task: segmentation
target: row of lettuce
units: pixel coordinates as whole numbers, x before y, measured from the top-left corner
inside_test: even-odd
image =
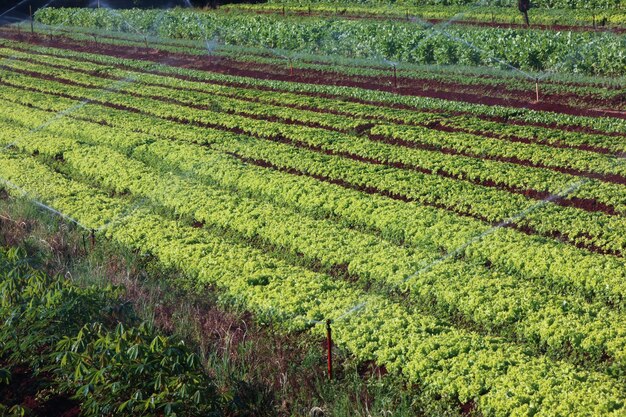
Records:
[[[481,335],[473,331],[457,329],[432,315],[382,294],[360,290],[358,285],[291,264],[247,243],[241,243],[227,234],[197,228],[158,209],[144,205],[129,197],[110,197],[110,193],[58,173],[35,159],[24,154],[6,150],[1,156],[0,171],[9,191],[20,193],[17,188],[75,218],[88,227],[99,228],[111,239],[157,257],[164,265],[178,268],[197,278],[198,286],[211,284],[220,290],[224,298],[244,306],[257,314],[260,319],[269,318],[290,330],[313,326],[314,331],[321,333],[323,328],[314,324],[327,317],[337,318],[354,306],[362,305],[358,312],[335,322],[336,341],[364,360],[375,360],[419,385],[424,395],[465,403],[473,401],[484,415],[504,415],[540,412],[564,414],[619,415],[623,412],[623,388],[610,377],[594,371],[584,371],[565,362],[528,354],[524,349],[501,338]],[[65,164],[79,163],[83,147],[66,142],[70,147]],[[148,171],[144,171],[146,181],[122,186],[138,194],[149,185]],[[106,149],[96,148],[95,153],[83,154],[85,162]],[[155,173],[153,179],[158,182],[162,174]],[[53,145],[54,141],[49,138],[41,142]],[[165,197],[153,203],[168,202]],[[98,181],[99,176],[93,175],[91,181]],[[3,137],[10,131],[3,128]],[[9,133],[8,141],[15,138]],[[8,129],[15,125],[5,124]]]
[[[407,290],[411,302],[431,309],[431,314],[461,321],[530,346],[537,352],[550,351],[551,355],[598,366],[611,375],[621,378],[623,346],[626,338],[614,324],[621,322],[622,312],[614,311],[600,298],[592,303],[584,301],[590,292],[564,291],[518,273],[508,273],[500,266],[490,269],[471,260],[485,261],[470,254],[483,242],[476,242],[461,258],[435,264],[442,249],[448,251],[489,231],[488,226],[458,219],[455,232],[441,233],[453,226],[449,215],[412,204],[399,203],[307,179],[248,166],[226,153],[125,132],[121,130],[78,121],[47,129],[45,134],[29,134],[31,123],[43,123],[52,115],[16,105],[7,105],[15,116],[6,119],[8,140],[17,139],[13,146],[31,154],[37,154],[56,165],[62,160],[65,174],[87,181],[109,192],[144,199],[194,223],[235,235],[243,242],[255,241],[305,259],[309,265],[319,265],[331,274],[345,266],[347,273],[361,282],[388,290]],[[525,301],[513,308],[505,301],[513,298]],[[489,303],[489,310],[475,309],[481,303]],[[394,211],[380,219],[380,212]],[[303,190],[294,196],[292,189]]]
[[[490,24],[503,24],[526,25],[522,14],[517,12],[516,5],[512,3],[507,6],[481,4],[467,5],[452,4],[446,5],[430,5],[422,1],[418,6],[407,3],[401,4],[366,4],[358,2],[331,2],[325,1],[313,2],[282,1],[256,4],[235,4],[222,6],[222,10],[227,10],[231,12],[248,12],[281,13],[285,9],[285,14],[296,13],[302,15],[311,15],[321,14],[328,17],[346,17],[410,19],[414,16],[427,20],[439,20],[465,23],[472,22]],[[586,26],[590,28],[603,27],[620,27],[626,24],[626,12],[616,7],[589,7],[594,2],[583,2],[585,8],[567,9],[551,9],[543,7],[536,7],[529,12],[532,25],[565,25]]]
[[[302,100],[314,100],[314,104],[338,112],[344,108],[353,110],[349,114],[354,114],[361,118],[365,117],[370,109],[378,108],[377,117],[397,122],[416,120],[415,111],[421,112],[417,120],[439,123],[459,129],[470,127],[479,131],[495,132],[503,137],[512,138],[518,137],[534,142],[589,147],[599,147],[601,151],[620,153],[624,146],[620,136],[626,135],[626,122],[622,119],[611,117],[588,117],[519,108],[473,104],[462,102],[393,94],[387,92],[358,88],[300,83],[235,76],[165,65],[151,61],[125,59],[102,55],[36,46],[21,42],[0,40],[3,46],[39,55],[43,54],[68,58],[80,63],[99,65],[99,72],[109,72],[113,67],[151,72],[170,77],[181,77],[202,83],[235,85],[259,90],[281,92],[281,100],[294,94],[307,96]],[[10,61],[15,53],[11,53],[2,62]],[[375,104],[365,108],[357,103]],[[333,98],[335,100],[321,100],[320,96]],[[593,133],[593,135],[581,134],[581,131]],[[545,129],[545,125],[559,129]],[[423,113],[436,113],[429,116]]]
[[[310,70],[330,76],[337,74],[350,80],[359,80],[363,77],[370,81],[381,81],[379,88],[395,86],[391,63],[400,77],[398,86],[403,87],[417,80],[438,83],[438,91],[475,93],[477,87],[490,88],[490,95],[498,98],[524,102],[535,99],[535,85],[532,75],[525,76],[507,71],[487,70],[460,66],[443,67],[394,63],[382,60],[341,59],[319,55],[265,48],[253,48],[222,45],[212,40],[209,46],[210,55],[226,58],[239,69],[245,69],[249,63],[270,65],[264,69],[276,77],[308,75]],[[597,78],[564,76],[552,73],[547,79],[542,73],[541,94],[548,102],[556,101],[561,105],[596,109],[606,107],[609,102],[612,109],[618,110],[624,106],[620,99],[622,92],[619,87],[624,81],[620,78]],[[197,55],[207,55],[207,43],[202,41],[165,40],[139,34],[96,30],[85,28],[65,28],[44,26],[36,27],[36,32],[46,36],[54,35],[79,41],[95,42],[126,47],[156,48],[161,51]],[[13,34],[21,32],[20,24],[12,26]]]
[[[542,166],[555,170],[569,169],[594,175],[609,175],[626,178],[626,167],[621,166],[615,155],[583,151],[574,149],[561,149],[557,151],[552,147],[538,144],[503,141],[499,138],[493,139],[462,132],[443,132],[426,128],[434,122],[446,120],[427,113],[401,112],[403,118],[380,120],[384,112],[372,120],[372,106],[355,104],[359,112],[346,113],[345,108],[340,115],[341,101],[324,106],[327,99],[318,100],[297,96],[273,95],[265,91],[250,91],[231,86],[202,84],[136,72],[90,63],[78,63],[74,60],[45,57],[34,57],[30,54],[0,49],[0,57],[11,57],[11,62],[4,66],[14,69],[34,73],[91,88],[104,89],[113,82],[132,77],[133,83],[121,86],[119,90],[140,97],[149,98],[226,113],[258,118],[275,119],[285,122],[317,127],[348,134],[358,131],[386,142],[401,141],[409,146],[444,149],[461,154],[497,159],[516,159],[528,165]],[[612,152],[619,153],[621,148],[615,148]],[[524,184],[529,188],[533,188],[532,184]],[[571,143],[572,147],[582,143]]]
[[[77,26],[156,35],[160,37],[202,40],[219,39],[221,43],[244,46],[276,48],[300,52],[342,56],[349,58],[381,58],[411,63],[448,65],[455,64],[496,67],[507,69],[511,66],[525,70],[619,76],[624,75],[625,59],[619,52],[624,49],[624,37],[605,32],[562,32],[485,28],[446,28],[442,30],[423,23],[350,20],[334,20],[266,15],[251,15],[235,13],[206,13],[182,9],[166,10],[121,10],[114,13],[104,9],[43,8],[36,13],[37,21],[50,26]]]
[[[584,11],[586,9],[608,10],[615,9],[622,9],[626,8],[626,3],[622,0],[538,0],[532,3],[533,7],[544,9],[575,9]],[[394,7],[434,5],[439,7],[444,10],[451,6],[475,6],[475,2],[471,0],[389,0],[382,3]],[[517,6],[516,0],[487,0],[480,2],[480,7],[506,7],[511,8]],[[350,5],[376,6],[381,7],[381,1],[375,0],[334,0],[334,4]],[[288,1],[280,0],[269,0],[269,4],[293,4],[306,5],[327,4],[327,0],[292,0]]]
[[[151,129],[154,124],[171,126],[168,131],[179,132],[194,126],[200,132],[197,141],[213,143],[232,152],[248,146],[240,140],[225,141],[232,132],[245,133],[254,150],[244,150],[246,157],[256,159],[272,148],[280,148],[281,152],[273,154],[273,160],[280,158],[300,171],[309,164],[311,173],[386,192],[395,196],[439,207],[494,223],[510,222],[544,236],[558,235],[575,244],[580,244],[620,254],[624,247],[621,216],[622,199],[621,185],[546,170],[542,176],[539,169],[410,148],[403,148],[353,135],[343,135],[322,129],[271,122],[205,109],[201,109],[132,96],[120,91],[131,87],[135,81],[132,77],[95,88],[87,88],[49,80],[35,79],[23,74],[4,70],[2,83],[6,86],[3,97],[15,99],[21,89],[46,93],[46,98],[32,101],[38,106],[61,112],[67,107],[80,106],[81,101],[92,103],[89,111],[77,110],[93,120],[106,112],[122,112],[124,122],[133,117],[138,121],[133,130]],[[537,187],[547,187],[549,194],[563,195],[564,201],[542,200],[544,194],[525,196],[532,174],[537,178]],[[332,161],[332,165],[318,166],[320,158]],[[148,117],[154,121],[149,128],[140,122]],[[599,206],[604,212],[584,204],[589,200]],[[528,213],[523,217],[515,218],[517,213]],[[615,159],[614,163],[617,168],[622,159]],[[215,132],[213,136],[206,136],[207,131]],[[91,106],[96,106],[98,110],[95,114]],[[490,186],[489,181],[502,186]],[[19,99],[26,100],[27,94]]]
[[[626,167],[621,166],[614,155],[570,149],[561,149],[557,151],[552,147],[538,144],[503,141],[499,138],[488,138],[462,132],[443,132],[426,128],[434,122],[444,119],[425,113],[404,112],[402,119],[381,120],[380,114],[373,120],[368,112],[372,106],[358,105],[359,113],[337,114],[340,108],[340,102],[335,102],[333,106],[323,106],[323,100],[279,95],[272,97],[271,93],[257,91],[253,92],[230,86],[201,84],[120,69],[89,63],[79,63],[73,60],[37,56],[9,49],[0,49],[0,57],[11,58],[4,67],[48,77],[64,82],[97,89],[106,88],[112,83],[132,76],[133,82],[119,87],[119,91],[142,97],[226,113],[258,118],[275,119],[285,122],[351,134],[356,130],[387,143],[400,141],[408,146],[443,149],[460,154],[488,158],[509,160],[513,158],[528,165],[557,170],[568,169],[594,175],[609,175],[626,178]],[[532,184],[523,184],[529,188],[534,188]],[[619,154],[621,148],[612,151]],[[570,144],[575,147],[581,142]]]

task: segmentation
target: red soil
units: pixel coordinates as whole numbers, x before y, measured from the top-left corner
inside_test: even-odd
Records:
[[[313,71],[297,71],[291,76],[289,68],[275,65],[242,62],[222,57],[195,56],[161,51],[148,48],[134,47],[130,48],[85,41],[77,42],[61,37],[50,39],[40,35],[22,35],[7,31],[0,31],[2,37],[56,48],[69,49],[81,52],[104,54],[121,58],[152,61],[169,65],[202,70],[237,76],[314,84],[343,86],[390,92],[402,95],[426,97],[488,105],[496,105],[595,117],[611,117],[626,118],[626,112],[610,110],[579,108],[557,102],[576,99],[582,102],[587,101],[593,107],[600,105],[612,105],[606,101],[598,103],[588,97],[565,93],[555,97],[542,98],[559,101],[534,103],[534,89],[529,87],[526,92],[519,91],[520,99],[496,97],[503,89],[496,87],[475,86],[426,80],[399,78],[397,89],[392,85],[391,78],[386,80],[379,77],[354,77],[335,72]]]

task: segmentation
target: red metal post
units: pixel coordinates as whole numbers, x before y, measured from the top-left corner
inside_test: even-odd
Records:
[[[328,376],[329,380],[332,380],[332,344],[331,325],[331,321],[329,318],[326,322],[327,336],[327,358]]]

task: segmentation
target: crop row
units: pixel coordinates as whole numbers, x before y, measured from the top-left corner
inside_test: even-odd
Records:
[[[385,183],[383,187],[393,184],[390,191],[423,202],[440,206],[495,222],[504,222],[521,212],[530,212],[516,220],[517,224],[548,235],[556,233],[568,237],[574,243],[590,243],[596,247],[620,252],[623,246],[619,230],[623,225],[621,218],[596,212],[587,212],[572,208],[558,206],[549,201],[536,203],[522,196],[492,188],[455,180],[443,176],[404,169],[413,167],[405,163],[407,158],[417,159],[418,150],[409,149],[406,153],[401,148],[369,141],[356,137],[342,140],[330,132],[317,129],[285,125],[207,111],[203,112],[185,107],[172,105],[155,105],[154,101],[128,97],[115,91],[106,91],[106,100],[101,100],[102,91],[98,90],[86,94],[81,88],[43,80],[39,82],[35,88],[31,78],[5,72],[3,83],[49,93],[57,93],[80,100],[103,103],[145,114],[155,115],[161,119],[204,126],[218,127],[226,131],[241,131],[270,141],[287,142],[298,145],[304,143],[305,148],[321,151],[327,150],[328,156],[338,156],[347,160],[340,163],[357,164],[357,171],[380,171],[379,164],[387,158],[402,161],[403,165],[397,167],[393,163],[384,166],[385,175],[373,175],[373,181]],[[590,180],[581,181],[574,176],[571,182],[563,182],[555,194],[571,188],[579,194],[588,185],[593,189],[597,182]],[[418,163],[428,164],[433,162],[423,155]],[[599,221],[612,226],[606,228],[597,226]]]
[[[438,132],[422,127],[375,126],[364,130],[386,142],[400,141],[405,143],[437,148],[479,158],[490,157],[495,159],[514,160],[521,164],[560,170],[567,169],[588,174],[602,174],[619,177],[615,180],[626,182],[626,168],[613,157],[579,150],[563,149],[557,150],[548,146],[523,143],[505,143],[501,140],[481,137],[470,134],[447,132]],[[121,89],[137,96],[228,113],[270,119],[276,118],[286,122],[329,128],[346,133],[367,125],[371,121],[327,113],[316,112],[306,109],[294,109],[291,103],[280,103],[270,104],[240,99],[239,89],[234,88],[204,87],[203,91],[193,90],[185,82],[170,83],[162,79],[160,83],[150,82],[161,77],[137,73],[132,73],[134,83]],[[51,68],[49,62],[38,63],[38,60],[17,61],[18,56],[14,53],[9,68],[38,73],[91,88],[103,88],[111,83],[111,79],[120,81],[128,76],[128,72],[118,71],[114,77],[108,70],[106,76],[90,72],[76,72],[69,61],[64,65],[55,64]],[[215,100],[215,94],[219,94],[219,90],[231,90],[230,94],[222,94],[219,100]],[[536,183],[524,185],[528,188],[536,188]]]
[[[450,2],[441,2],[437,5],[425,5],[429,4],[420,0],[419,5],[414,5],[407,1],[398,7],[368,3],[360,1],[328,2],[329,1],[309,2],[289,1],[271,2],[256,4],[235,4],[222,6],[220,10],[227,10],[231,12],[267,12],[282,13],[283,6],[286,14],[296,13],[301,14],[321,14],[340,18],[345,15],[366,18],[393,18],[406,19],[418,15],[420,19],[433,20],[445,20],[454,19],[452,23],[474,22],[494,24],[525,24],[522,13],[511,13],[515,5],[511,0],[507,8],[497,5],[461,5]],[[573,10],[562,9],[554,10],[540,6],[530,12],[531,21],[533,25],[576,25],[593,27],[594,21],[602,28],[601,22],[605,18],[605,26],[611,26],[626,25],[626,13],[614,6],[619,2],[613,1],[612,3],[606,2],[606,7],[601,7],[596,3],[595,8],[587,8],[589,1],[581,4],[584,8],[577,8]],[[569,1],[561,4],[569,7],[576,2]],[[553,5],[560,2],[552,2]]]
[[[203,40],[217,38],[227,44],[257,47],[264,47],[336,54],[347,57],[368,58],[382,56],[387,59],[413,63],[461,64],[503,67],[502,60],[519,69],[622,76],[626,58],[618,52],[623,49],[623,38],[607,33],[567,33],[544,31],[480,28],[447,28],[445,33],[434,32],[410,22],[356,21],[313,19],[283,19],[271,15],[253,16],[237,14],[203,13],[180,9],[168,10],[121,10],[114,14],[102,9],[43,8],[36,13],[37,21],[53,26],[61,24],[131,32],[138,31],[157,35],[161,37]],[[525,48],[510,48],[510,44],[524,44]]]
[[[224,57],[231,60],[228,64],[243,69],[251,63],[272,65],[277,76],[284,75],[290,66],[298,74],[308,74],[308,71],[318,71],[332,78],[334,73],[349,76],[355,80],[366,77],[379,82],[386,79],[390,86],[393,82],[391,67],[388,63],[381,64],[376,61],[352,60],[342,60],[325,61],[320,56],[258,48],[239,48],[231,46],[216,47],[210,51],[211,56]],[[400,85],[414,85],[415,82],[432,81],[437,83],[437,91],[466,92],[476,95],[476,87],[491,88],[490,95],[522,102],[530,97],[534,97],[534,80],[501,74],[489,76],[489,71],[484,70],[479,74],[468,74],[467,70],[462,69],[442,71],[440,66],[435,70],[429,67],[402,63],[396,65],[399,67]],[[44,27],[36,31],[46,36],[53,34],[80,41],[97,42],[126,47],[149,47],[164,51],[184,54],[207,55],[207,45],[202,42],[191,46],[187,40],[183,45],[146,36],[115,32],[102,32],[81,28],[63,29]],[[607,88],[605,82],[612,84],[606,79],[597,79],[589,84],[583,83],[551,81],[551,77],[541,81],[541,95],[550,102],[554,101],[574,107],[592,107],[600,105],[604,100],[613,100],[614,106],[619,106],[620,88]]]
[[[546,9],[564,9],[557,11],[562,13],[568,9],[576,9],[576,13],[584,13],[592,10],[598,12],[609,11],[616,9],[621,10],[626,8],[626,3],[622,0],[539,0],[533,3],[534,6],[540,8],[540,12]],[[417,7],[427,5],[436,6],[436,9],[443,11],[456,6],[467,6],[476,7],[476,3],[471,0],[401,0],[388,3],[387,8],[394,4],[401,7]],[[512,9],[517,3],[513,0],[488,0],[480,3],[479,11],[486,7],[506,7],[510,15]],[[331,4],[339,4],[348,6],[359,5],[365,7],[386,7],[381,2],[372,0],[342,0]],[[300,5],[315,4],[326,5],[328,0],[291,0],[285,3],[283,0],[270,0],[269,4],[293,4]]]
[[[600,256],[586,254],[562,244],[555,244],[522,235],[509,229],[499,229],[497,233],[505,244],[501,249],[490,247],[474,252],[475,245],[467,252],[486,262],[501,266],[507,270],[518,269],[525,275],[533,279],[547,279],[553,285],[562,286],[566,292],[576,289],[591,297],[611,300],[618,306],[621,291],[618,286],[622,279],[619,271],[623,268],[623,261]],[[290,149],[285,145],[268,143],[254,139],[209,129],[199,129],[153,118],[99,107],[96,115],[90,104],[83,109],[76,109],[69,117],[77,117],[115,125],[128,130],[139,130],[152,135],[195,143],[210,144],[226,152],[235,152],[247,159],[264,158],[269,163],[287,167],[291,170],[308,169],[310,175],[330,181],[340,181],[344,186],[359,188],[358,184],[367,179],[366,172],[361,172],[361,180],[355,176],[357,182],[352,184],[345,178],[332,174],[334,170],[351,167],[356,164],[313,153]],[[448,231],[453,229],[452,224],[459,224],[463,231],[468,221],[477,229],[477,233],[468,235],[464,232],[457,236],[445,232],[436,244],[450,251],[463,243],[471,240],[485,230],[485,224],[447,215]],[[76,107],[71,101],[61,101],[45,96],[22,93],[18,100],[32,107],[31,98],[36,97],[36,104],[45,105],[47,100],[63,109]],[[401,231],[401,225],[412,223],[401,216],[395,226],[389,225],[381,230],[388,236],[404,236],[409,242],[417,238]],[[585,281],[580,281],[583,268],[594,271],[593,274],[585,274]],[[289,164],[289,158],[295,151],[297,163]],[[519,259],[508,255],[525,252],[524,256]],[[595,284],[614,280],[613,284],[604,288],[604,284]],[[532,262],[527,262],[522,259],[531,256]],[[519,244],[517,249],[507,246]],[[135,142],[129,140],[129,147]],[[352,176],[359,173],[353,170]],[[432,209],[423,207],[427,212]],[[166,160],[166,154],[160,157]]]
[[[101,77],[122,79],[130,74],[137,82],[151,86],[161,86],[191,92],[197,92],[248,101],[314,111],[328,115],[344,115],[355,122],[341,126],[345,128],[358,126],[360,122],[375,123],[381,122],[439,128],[480,135],[488,135],[504,140],[525,143],[535,143],[558,148],[588,149],[600,153],[620,153],[626,151],[626,146],[621,138],[587,134],[536,127],[514,125],[485,120],[468,116],[441,115],[430,112],[421,112],[345,101],[331,98],[262,89],[239,85],[235,86],[213,80],[208,83],[138,71],[129,71],[127,67],[120,64],[113,66],[111,62],[100,64],[92,60],[80,60],[76,57],[61,58],[64,54],[48,48],[33,51],[29,49],[23,51],[10,48],[1,48],[0,52],[2,56],[50,65],[56,68],[71,68],[76,71],[92,74],[96,72]],[[54,56],[46,55],[54,52]]]
[[[2,45],[15,46],[42,53],[106,65],[114,64],[129,69],[156,72],[160,75],[179,77],[189,77],[198,82],[222,83],[267,90],[317,96],[331,96],[338,100],[344,100],[370,103],[388,108],[402,107],[411,110],[470,116],[470,123],[474,117],[479,117],[480,121],[496,119],[508,123],[509,127],[498,129],[509,134],[517,134],[519,128],[524,132],[521,136],[533,136],[545,137],[549,142],[562,140],[561,136],[569,133],[542,128],[546,125],[568,130],[577,131],[581,129],[601,134],[606,132],[623,136],[626,132],[626,121],[615,118],[594,118],[508,107],[480,105],[460,102],[411,96],[403,96],[379,91],[356,88],[299,83],[232,76],[165,65],[149,61],[125,59],[102,55],[35,46],[25,43],[1,40]],[[594,142],[593,136],[582,134],[583,143]],[[533,125],[532,129],[516,124]],[[616,140],[612,146],[619,146],[620,140]]]
[[[36,116],[26,109],[12,106],[13,113],[21,115],[4,121],[8,140],[17,139],[16,145],[30,153],[45,155],[52,159],[62,159],[80,177],[92,178],[108,190],[124,194],[129,192],[149,199],[184,217],[192,218],[209,226],[235,230],[246,239],[263,241],[273,246],[302,256],[331,270],[345,265],[349,274],[387,286],[394,287],[440,256],[433,242],[425,238],[431,233],[423,227],[416,229],[421,235],[421,243],[413,239],[410,251],[384,242],[378,238],[336,225],[326,220],[314,220],[274,204],[282,204],[282,195],[269,187],[274,205],[259,202],[202,184],[189,177],[193,172],[207,178],[207,172],[214,172],[210,182],[229,177],[245,166],[228,158],[220,157],[210,152],[199,153],[192,147],[178,146],[165,141],[152,142],[146,137],[126,139],[122,132],[111,132],[111,128],[79,122],[57,128],[46,128],[46,133],[30,133],[28,123],[43,124],[50,115],[45,113]],[[434,314],[455,317],[460,315],[477,326],[504,334],[519,340],[537,345],[537,351],[550,350],[559,356],[568,355],[571,348],[579,358],[605,361],[608,354],[612,362],[608,372],[621,376],[623,348],[619,341],[626,338],[614,324],[622,322],[621,314],[585,302],[583,297],[559,296],[545,290],[537,283],[522,283],[515,277],[452,259],[416,276],[408,284],[414,305],[438,307]],[[80,136],[80,141],[96,145],[104,144],[100,138],[106,136],[105,145],[134,154],[152,163],[160,172],[101,146],[85,146],[69,137]],[[335,187],[330,187],[330,198],[337,196],[337,201],[330,200],[328,204],[347,203],[348,191],[338,192]],[[221,181],[220,187],[243,188],[244,184]],[[355,218],[355,205],[346,205],[345,216]],[[524,304],[511,308],[507,301],[512,298],[524,300]],[[447,227],[447,223],[441,221],[428,227],[439,229]],[[253,185],[245,188],[251,195],[259,182],[258,176]],[[286,184],[275,181],[271,184],[284,192]],[[490,299],[488,311],[475,308]],[[185,172],[183,177],[171,176],[172,169]],[[300,211],[307,212],[314,208],[298,203]],[[483,228],[473,231],[473,235],[485,232]],[[129,142],[139,147],[129,150]],[[187,169],[191,160],[194,165],[193,170]],[[553,323],[546,329],[547,319]]]
[[[336,182],[346,187],[367,190],[397,198],[394,194],[385,192],[394,183],[402,185],[402,181],[382,172],[364,167],[357,163],[302,150],[294,149],[279,143],[268,142],[209,129],[202,129],[166,121],[152,117],[89,105],[79,108],[77,102],[15,90],[13,98],[30,106],[46,106],[56,112],[73,109],[69,117],[78,117],[102,123],[111,124],[130,131],[140,131],[156,136],[202,144],[210,143],[221,150],[237,154],[246,159],[262,161],[266,164],[311,176],[329,182]],[[602,256],[586,254],[566,245],[553,243],[522,235],[512,230],[504,228],[496,230],[497,239],[489,239],[489,245],[474,245],[470,248],[461,248],[464,252],[485,262],[500,266],[507,270],[516,270],[532,279],[542,279],[566,292],[579,291],[589,297],[606,300],[618,306],[623,296],[622,286],[623,261]],[[463,224],[470,219],[461,219],[448,215],[449,228],[437,244],[450,251],[478,235],[450,235],[448,230],[454,230],[452,224]],[[400,221],[387,232],[390,236],[404,236],[400,229],[405,223]],[[407,240],[413,239],[409,234]]]
[[[154,255],[165,265],[175,267],[197,278],[199,286],[214,284],[225,296],[258,314],[260,318],[270,318],[288,328],[302,328],[308,321],[340,316],[348,307],[361,304],[363,308],[335,323],[335,335],[337,342],[346,347],[362,360],[373,359],[395,372],[403,373],[411,382],[418,383],[425,395],[437,395],[463,403],[474,402],[483,414],[501,416],[517,413],[556,412],[563,414],[618,415],[623,411],[623,391],[617,384],[601,374],[579,370],[562,362],[530,357],[518,347],[498,339],[452,328],[431,316],[421,314],[380,297],[355,290],[348,283],[288,265],[255,249],[230,242],[222,238],[141,209],[133,211],[130,203],[68,180],[23,156],[4,153],[0,157],[0,176],[24,188],[38,198],[87,224],[98,223],[100,218],[116,219],[119,212],[129,213],[107,230],[107,235],[120,243]]]

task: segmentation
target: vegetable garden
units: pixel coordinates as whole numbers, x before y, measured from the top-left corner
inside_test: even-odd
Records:
[[[484,416],[626,415],[626,162],[626,37],[619,31],[559,31],[459,25],[438,31],[395,20],[367,2],[345,5],[370,17],[326,19],[319,16],[334,4],[289,5],[306,9],[284,17],[278,3],[229,7],[217,12],[68,9],[42,9],[31,32],[25,25],[0,26],[0,183],[9,193],[26,196],[74,220],[93,234],[155,257],[163,264],[194,278],[198,290],[214,287],[226,304],[245,307],[260,323],[274,323],[286,332],[311,331],[324,337],[326,319],[332,320],[334,342],[362,362],[372,361],[406,380],[417,395],[456,414],[477,413]],[[623,27],[622,2],[596,6],[617,17],[611,24]],[[431,13],[465,5],[448,6],[428,1]],[[485,13],[506,13],[497,1]]]

